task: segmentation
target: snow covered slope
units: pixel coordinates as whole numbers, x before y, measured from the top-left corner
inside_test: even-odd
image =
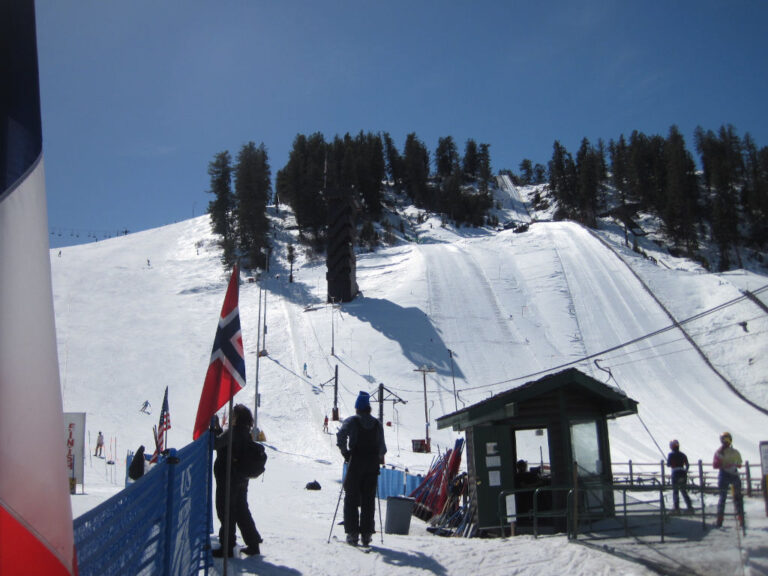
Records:
[[[384,406],[389,463],[416,471],[427,470],[433,456],[411,452],[411,440],[425,437],[423,365],[435,369],[425,377],[433,446],[442,450],[453,445],[455,433],[434,428],[434,418],[540,376],[547,370],[572,363],[581,370],[622,390],[639,402],[639,417],[621,418],[610,425],[613,461],[658,461],[670,438],[678,438],[690,459],[710,459],[722,430],[730,430],[743,457],[758,463],[758,441],[767,439],[768,417],[736,396],[677,329],[666,330],[672,321],[639,280],[643,280],[678,321],[740,297],[738,275],[717,276],[659,267],[624,249],[607,233],[611,248],[574,223],[534,223],[526,233],[470,231],[458,233],[429,220],[419,227],[419,244],[402,244],[358,257],[357,273],[361,296],[335,310],[326,304],[325,260],[299,251],[292,284],[288,282],[284,240],[288,233],[275,221],[278,244],[270,273],[261,280],[266,290],[266,352],[259,362],[259,423],[271,448],[268,474],[251,491],[256,518],[262,533],[280,534],[286,566],[303,530],[318,539],[330,527],[341,460],[334,445],[335,437],[322,431],[323,416],[332,412],[334,368],[339,368],[339,404],[342,417],[351,414],[358,390],[373,392],[380,382],[406,402]],[[188,444],[227,281],[206,215],[191,220],[115,239],[51,251],[62,385],[66,411],[86,411],[91,447],[99,430],[104,432],[119,468],[126,449],[152,445],[152,433],[165,386],[169,386],[172,447]],[[746,299],[685,326],[725,376],[756,404],[768,408],[765,356],[768,345],[768,319],[758,306]],[[259,283],[241,284],[240,307],[249,386],[238,394],[235,401],[254,406]],[[88,462],[86,496],[72,500],[76,512],[83,511],[116,490],[102,463]],[[304,485],[315,478],[325,487],[320,495],[303,491]],[[750,276],[751,291],[768,283],[768,277]],[[138,411],[145,399],[156,409],[150,417]],[[289,514],[278,501],[288,502],[297,509]],[[296,515],[307,525],[298,531]]]

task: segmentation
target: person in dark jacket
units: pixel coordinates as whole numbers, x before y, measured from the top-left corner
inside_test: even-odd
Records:
[[[365,392],[360,392],[355,404],[356,414],[344,420],[337,434],[337,445],[348,464],[344,485],[345,494],[344,503],[344,523],[347,543],[357,546],[359,537],[364,546],[369,546],[375,529],[375,503],[379,471],[379,466],[384,464],[384,456],[387,450],[385,445],[383,428],[380,422],[371,415],[369,395]]]
[[[145,446],[140,445],[133,457],[129,466],[128,474],[129,478],[135,481],[142,477],[145,471]]]
[[[671,471],[671,480],[673,491],[673,501],[674,513],[679,513],[680,509],[679,504],[679,493],[682,493],[688,512],[693,512],[691,500],[687,492],[687,475],[689,468],[689,462],[686,454],[680,451],[678,440],[672,440],[669,445],[671,451],[668,455],[667,464]]]
[[[249,478],[239,471],[238,461],[249,440],[253,423],[252,413],[245,405],[239,404],[234,407],[231,427],[224,433],[216,420],[214,430],[216,434],[215,447],[217,454],[214,466],[214,476],[216,480],[216,511],[221,524],[219,534],[220,548],[212,550],[213,557],[222,557],[224,552],[226,480],[227,448],[231,437],[232,441],[232,466],[231,473],[228,542],[228,556],[232,557],[236,539],[236,525],[239,529],[246,545],[241,552],[247,555],[260,555],[260,543],[263,541],[256,527],[248,505],[247,498]]]

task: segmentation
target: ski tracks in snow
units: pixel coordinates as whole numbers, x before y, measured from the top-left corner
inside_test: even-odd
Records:
[[[455,352],[455,360],[468,384],[486,384],[478,381],[477,376],[486,372],[486,366],[496,366],[500,376],[507,376],[513,373],[514,364],[512,360],[515,347],[525,343],[525,337],[511,327],[505,319],[508,318],[487,277],[470,252],[456,245],[434,244],[419,247],[425,259],[425,271],[427,279],[427,308],[429,316],[442,338],[446,346]],[[455,302],[461,302],[462,311],[452,310]],[[483,341],[477,342],[482,335]]]

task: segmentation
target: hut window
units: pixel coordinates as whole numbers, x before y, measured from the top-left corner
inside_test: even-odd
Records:
[[[600,457],[598,430],[596,421],[592,420],[584,422],[576,423],[571,424],[571,436],[573,460],[578,464],[578,475],[581,477],[599,475],[602,473],[602,465]]]

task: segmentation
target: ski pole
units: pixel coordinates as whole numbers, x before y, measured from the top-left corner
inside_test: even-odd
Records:
[[[330,541],[336,518],[340,502],[344,489],[344,476],[342,479],[341,486],[332,522],[327,543],[330,543]]]
[[[384,542],[383,540],[383,536],[384,528],[382,523],[381,504],[381,500],[379,495],[379,491],[378,480],[377,478],[377,495],[379,514],[379,521],[380,535],[382,546]]]

